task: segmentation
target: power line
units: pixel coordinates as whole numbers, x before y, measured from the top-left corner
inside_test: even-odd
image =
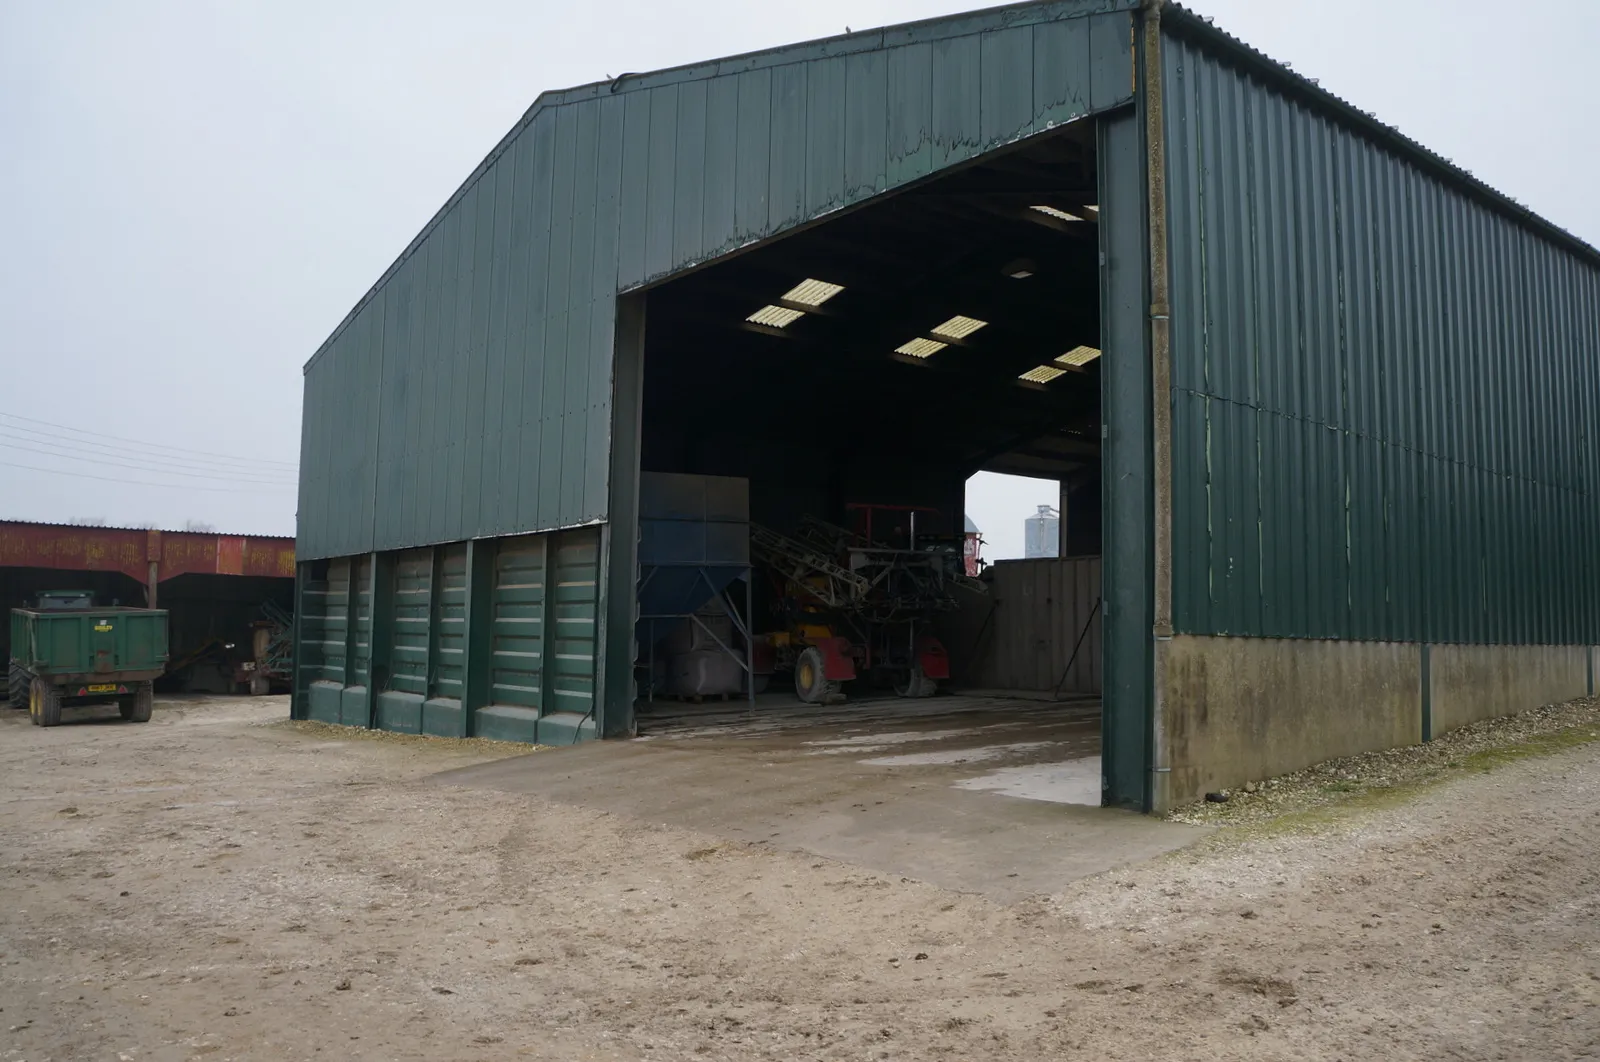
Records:
[[[109,440],[131,444],[150,449],[167,451],[181,456],[192,457],[203,460],[232,461],[258,465],[274,465],[293,470],[299,466],[295,463],[225,454],[219,452],[203,453],[192,448],[177,447],[140,440],[109,435],[76,427],[0,411],[0,418],[49,427],[77,435],[86,436],[93,440]]]
[[[277,475],[294,475],[296,469],[271,465],[252,466],[240,463],[214,461],[202,456],[178,456],[155,452],[148,452],[127,444],[117,445],[80,439],[0,420],[0,435],[32,443],[70,448],[94,454],[116,457],[128,457],[191,469],[198,468],[233,473]]]
[[[0,466],[36,471],[50,474],[97,480],[121,484],[171,488],[180,490],[233,493],[259,493],[256,489],[218,487],[184,484],[164,483],[99,476],[92,474],[45,468],[0,460]],[[291,487],[291,484],[283,484],[282,487]]]
[[[293,471],[298,464],[265,459],[250,459],[105,435],[97,432],[21,417],[0,411],[0,426],[53,440],[67,441],[111,449],[125,450],[129,447],[146,451],[148,456],[230,468],[242,466],[274,471]],[[45,431],[27,424],[37,424],[57,430]],[[110,442],[121,443],[119,447],[111,447]],[[7,423],[7,421],[24,421],[27,423]]]
[[[4,425],[0,423],[0,445],[55,457],[63,457],[69,461],[97,461],[145,472],[159,472],[218,480],[236,480],[245,483],[294,483],[296,478],[274,469],[253,472],[243,469],[208,469],[202,464],[197,472],[192,464],[115,449],[109,454],[67,441],[32,438],[7,432]],[[118,457],[131,457],[141,465],[118,461]],[[49,449],[39,449],[21,443],[36,443]],[[75,449],[79,454],[64,453]],[[88,458],[77,455],[88,454]]]
[[[51,456],[66,460],[128,468],[141,472],[243,483],[252,483],[264,485],[294,485],[296,481],[286,478],[260,478],[247,473],[190,472],[119,461],[103,455],[82,456],[50,449],[27,446],[0,439],[0,447]]]

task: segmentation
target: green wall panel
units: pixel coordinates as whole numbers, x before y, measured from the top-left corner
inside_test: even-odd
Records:
[[[394,613],[388,689],[418,695],[428,693],[429,629],[432,615],[431,586],[433,575],[433,550],[423,549],[404,552],[395,558],[393,599]]]
[[[354,585],[354,614],[352,618],[351,663],[346,684],[364,685],[370,680],[373,621],[372,604],[373,600],[372,569],[371,555],[363,555],[351,559]]]
[[[315,574],[303,575],[299,589],[300,603],[297,613],[300,642],[299,667],[305,682],[324,681],[343,683],[346,644],[348,596],[348,563],[333,562],[320,572],[320,579]],[[314,566],[304,565],[301,573],[310,573]]]
[[[546,711],[588,715],[595,710],[597,646],[598,586],[600,533],[598,527],[564,532],[555,537],[555,562],[549,614],[551,658],[547,668]]]
[[[1056,0],[895,27],[543,95],[323,344],[306,367],[297,550],[303,561],[599,523],[607,518],[612,362],[617,295],[1052,126],[1132,99],[1131,0]]]
[[[328,602],[317,615],[308,615],[304,638],[354,661],[347,680],[341,667],[319,663],[303,699],[305,717],[339,724],[404,732],[534,742],[548,734],[562,743],[593,736],[600,528],[577,529],[335,559],[325,563],[326,581],[306,581],[311,593]],[[353,623],[339,612],[354,603]],[[368,689],[368,673],[377,675],[377,690]]]
[[[1316,93],[1181,16],[1164,52],[1172,294],[1174,606],[1178,630],[1203,634],[1484,643],[1591,643],[1600,638],[1600,441],[1600,255]]]
[[[467,548],[465,543],[456,543],[436,549],[439,590],[433,605],[430,635],[433,646],[433,670],[427,692],[430,696],[458,700],[462,696],[465,659],[465,619],[467,568]]]
[[[539,709],[541,705],[546,595],[547,536],[527,536],[502,540],[496,549],[492,613],[491,677],[488,697],[492,704],[513,705]]]

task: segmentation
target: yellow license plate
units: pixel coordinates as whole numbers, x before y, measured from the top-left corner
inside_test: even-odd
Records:
[[[89,693],[115,693],[118,688],[116,684],[93,684],[86,687]]]

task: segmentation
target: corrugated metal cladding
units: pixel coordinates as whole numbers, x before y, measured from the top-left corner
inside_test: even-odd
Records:
[[[303,689],[306,719],[411,733],[565,743],[578,733],[589,734],[595,688],[599,530],[581,528],[555,533],[508,537],[481,544],[454,544],[381,555],[333,559],[314,575],[309,564],[301,581],[299,689]]]
[[[1013,140],[1132,99],[1131,0],[1058,0],[930,21],[550,94],[537,102],[306,366],[298,540],[299,557],[316,559],[578,525],[605,520],[615,295],[892,189]]]
[[[1495,203],[1465,182],[1395,151],[1301,92],[1289,95],[1203,42],[1181,35],[1163,41],[1172,296],[1174,609],[1176,627],[1190,633],[1479,643],[1593,643],[1600,640],[1600,481],[1596,431],[1600,400],[1600,272],[1594,254]]]

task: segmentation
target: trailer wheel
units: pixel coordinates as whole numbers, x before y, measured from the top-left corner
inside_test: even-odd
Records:
[[[840,689],[840,682],[824,678],[824,660],[820,650],[813,646],[805,649],[800,655],[796,663],[794,673],[796,694],[801,701],[810,704],[824,704],[837,697]]]
[[[937,680],[928,677],[920,667],[913,667],[895,680],[895,691],[898,696],[910,698],[924,698],[933,696],[937,691]]]
[[[30,695],[30,688],[32,677],[25,669],[12,662],[9,669],[8,702],[9,706],[16,709],[25,709],[29,707]]]
[[[134,722],[147,722],[151,719],[153,708],[153,685],[150,681],[137,684],[135,694],[120,700],[119,711],[123,719]]]
[[[60,687],[48,682],[42,678],[35,676],[31,681],[29,703],[31,720],[35,725],[47,727],[59,725],[61,720],[62,696]]]

